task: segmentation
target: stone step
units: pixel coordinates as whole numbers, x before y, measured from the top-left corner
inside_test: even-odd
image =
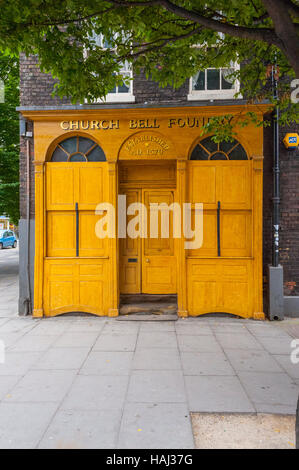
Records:
[[[175,294],[160,294],[125,294],[121,294],[120,297],[120,304],[122,305],[127,304],[148,303],[152,302],[157,303],[161,302],[162,303],[176,304],[177,302],[177,295]]]
[[[120,315],[143,314],[147,313],[150,314],[160,315],[169,314],[177,314],[177,303],[155,302],[157,303],[151,302],[147,302],[149,303],[143,302],[144,303],[139,303],[126,304],[120,305],[119,311]]]
[[[152,322],[159,321],[177,321],[179,317],[175,314],[170,314],[156,315],[145,313],[143,314],[134,314],[118,316],[116,319],[118,321],[148,321]]]

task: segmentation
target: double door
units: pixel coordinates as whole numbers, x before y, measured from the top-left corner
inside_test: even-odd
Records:
[[[107,286],[107,279],[109,272],[109,258],[108,240],[98,238],[95,229],[100,217],[95,211],[97,204],[107,201],[107,163],[90,162],[82,163],[64,163],[48,162],[46,166],[46,189],[45,222],[46,226],[44,268],[44,312],[46,316],[50,316],[75,311],[104,315],[107,310],[109,301],[109,290]]]
[[[173,211],[168,209],[175,201],[175,194],[173,189],[142,189],[126,189],[120,192],[126,196],[126,205],[127,211],[126,222],[127,230],[126,237],[120,239],[120,294],[136,294],[140,293],[153,294],[174,294],[177,290],[175,247],[175,240],[173,236]]]

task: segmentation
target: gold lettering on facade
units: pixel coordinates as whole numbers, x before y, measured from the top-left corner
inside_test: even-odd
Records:
[[[130,119],[129,125],[130,129],[145,129],[158,128],[161,126],[157,123],[157,119],[132,119],[131,121]]]
[[[134,137],[128,140],[124,148],[130,155],[135,156],[150,155],[155,156],[162,155],[170,148],[167,142],[158,136],[148,135],[141,135],[143,136]]]
[[[113,119],[106,119],[101,120],[73,120],[60,122],[60,128],[66,131],[69,130],[116,130],[120,128],[120,121]],[[210,118],[208,117],[179,117],[169,118],[166,122],[168,129],[185,129],[200,128],[209,122]],[[156,129],[160,128],[160,124],[158,123],[158,119],[154,118],[149,119],[146,118],[142,119],[130,119],[127,125],[131,130],[146,129]]]

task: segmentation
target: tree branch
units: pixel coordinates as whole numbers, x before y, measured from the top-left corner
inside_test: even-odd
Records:
[[[261,41],[281,47],[281,42],[275,33],[274,29],[268,28],[252,28],[237,26],[203,16],[193,11],[188,10],[173,3],[168,0],[156,0],[152,2],[143,1],[135,2],[124,0],[106,0],[110,3],[116,4],[124,7],[145,6],[160,5],[170,12],[176,15],[189,20],[192,22],[199,24],[208,29],[244,39]]]
[[[290,13],[296,17],[299,18],[299,6],[295,4],[290,0],[281,0],[282,2]]]

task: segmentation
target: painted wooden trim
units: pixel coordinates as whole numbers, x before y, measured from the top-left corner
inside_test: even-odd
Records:
[[[187,274],[186,259],[185,240],[183,234],[183,216],[181,219],[181,238],[177,240],[177,286],[178,308],[178,317],[188,317],[187,300]],[[177,202],[181,205],[181,209],[186,201],[187,170],[187,160],[177,160]]]
[[[34,300],[33,317],[43,317],[43,294],[44,254],[44,249],[45,243],[44,239],[45,235],[44,226],[44,190],[45,192],[44,183],[44,163],[34,161],[35,169],[35,250],[34,273]]]
[[[108,312],[108,317],[114,317],[118,316],[119,312],[118,308],[119,304],[119,275],[118,268],[119,262],[118,258],[119,246],[117,234],[117,223],[115,229],[115,238],[109,238],[110,267],[110,304]],[[113,205],[117,215],[117,206],[118,184],[118,174],[117,161],[108,162],[108,199],[109,203]]]
[[[263,265],[263,156],[252,156],[253,168],[252,182],[253,188],[253,245],[253,254],[255,259],[253,269],[254,300],[253,307],[253,317],[256,319],[261,319],[265,318],[263,311],[263,277],[262,273]]]

